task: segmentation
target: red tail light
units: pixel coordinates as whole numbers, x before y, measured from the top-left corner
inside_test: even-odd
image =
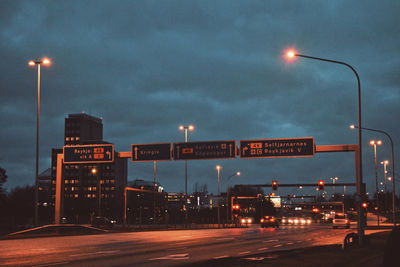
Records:
[[[271,218],[270,221],[273,222],[276,220],[273,218]]]
[[[350,221],[347,219],[345,219],[345,223],[348,223]]]
[[[264,221],[264,219],[261,219],[260,222],[263,223]]]

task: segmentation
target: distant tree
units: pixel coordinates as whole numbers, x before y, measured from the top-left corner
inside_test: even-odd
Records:
[[[8,195],[7,204],[7,213],[14,225],[21,226],[25,226],[33,223],[34,211],[34,206],[35,200],[34,202],[35,187],[30,185],[26,185],[25,187],[17,187],[12,190]]]
[[[0,202],[5,201],[6,197],[6,191],[3,186],[7,181],[7,177],[8,178],[6,174],[6,170],[0,167]]]

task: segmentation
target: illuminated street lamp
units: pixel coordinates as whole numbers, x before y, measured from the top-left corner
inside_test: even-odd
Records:
[[[297,57],[301,57],[310,59],[332,63],[344,65],[352,70],[356,77],[358,85],[358,129],[359,127],[358,136],[358,170],[359,178],[356,184],[357,186],[357,194],[360,199],[364,199],[365,194],[365,190],[362,185],[363,185],[362,164],[362,137],[361,130],[362,126],[361,111],[361,88],[359,76],[355,69],[350,65],[344,62],[333,60],[310,56],[299,54],[293,49],[288,49],[285,54],[287,61],[294,61]],[[364,243],[364,219],[363,210],[361,206],[361,202],[357,203],[359,213],[358,220],[358,229],[359,243],[362,244]]]
[[[239,176],[242,174],[239,171],[231,175],[227,178],[227,184],[226,182],[227,191],[226,189],[227,194],[227,198],[226,203],[227,214],[226,219],[228,225],[229,221],[228,222],[229,215],[229,201],[230,203],[229,198],[229,182],[232,177]],[[231,212],[231,216],[232,218],[232,213]],[[233,221],[232,219],[230,220]],[[232,210],[232,207],[231,208]]]
[[[333,188],[333,197],[335,194],[335,182],[340,178],[336,177],[332,178],[331,176],[330,180],[331,179],[334,185]]]
[[[36,66],[38,67],[38,71],[37,92],[37,121],[36,142],[36,159],[35,180],[35,223],[37,226],[39,222],[38,217],[38,189],[39,183],[38,179],[39,165],[39,138],[40,106],[40,67],[42,64],[46,66],[46,65],[50,65],[51,63],[50,59],[46,58],[41,59],[43,60],[30,60],[28,63],[29,66]]]
[[[381,165],[383,165],[384,169],[384,191],[386,194],[387,190],[387,167],[386,167],[389,163],[389,161],[387,160],[384,161],[383,162],[382,160]]]
[[[217,172],[218,188],[218,228],[220,228],[220,198],[219,200],[220,194],[220,170],[223,168],[219,165],[216,166]]]
[[[376,132],[381,133],[387,136],[389,140],[391,145],[391,148],[392,174],[393,179],[395,177],[395,170],[394,161],[395,163],[394,154],[394,148],[393,141],[390,135],[386,131],[375,129],[363,127],[360,129],[364,130]],[[392,180],[392,204],[393,218],[393,222],[394,226],[396,226],[395,215],[395,179]],[[351,129],[360,128],[354,125],[350,125],[350,126]]]
[[[181,125],[179,126],[179,130],[184,131],[185,137],[185,143],[189,142],[188,141],[188,131],[192,131],[194,130],[194,126],[192,125],[185,126]],[[187,160],[185,160],[185,193],[187,196]]]
[[[187,223],[188,215],[188,209],[186,208],[187,202],[187,193],[188,195],[187,188],[187,160],[185,160],[185,220]],[[185,126],[181,125],[179,126],[179,130],[184,131],[185,137],[185,143],[189,142],[188,141],[188,131],[192,131],[194,130],[194,126],[192,125]]]
[[[382,145],[382,141],[380,140],[371,140],[370,143],[371,147],[372,145],[374,149],[374,157],[375,169],[376,187],[376,197],[377,207],[379,207],[379,198],[378,183],[378,173],[377,162],[377,158],[376,147]],[[379,208],[378,209],[377,215],[378,223],[378,228],[379,226]]]

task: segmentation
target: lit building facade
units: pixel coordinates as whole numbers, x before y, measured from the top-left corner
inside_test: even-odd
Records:
[[[91,223],[93,216],[102,216],[115,219],[121,221],[123,217],[123,205],[124,201],[123,196],[124,188],[127,184],[127,159],[114,157],[115,161],[110,163],[63,164],[62,177],[62,212],[61,217],[65,219],[67,223]],[[83,113],[81,114],[70,114],[65,120],[65,126],[64,145],[106,144],[108,142],[103,141],[103,129],[102,118],[97,118]],[[55,183],[57,167],[57,154],[63,153],[62,149],[52,149],[52,202],[54,206],[55,194]],[[96,172],[91,171],[95,168]]]

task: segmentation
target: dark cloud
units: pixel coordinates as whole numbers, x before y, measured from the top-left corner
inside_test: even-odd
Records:
[[[357,143],[357,132],[349,130],[348,125],[357,122],[357,84],[354,74],[344,66],[304,59],[291,63],[284,62],[282,55],[285,48],[296,47],[301,53],[348,62],[359,72],[362,86],[363,122],[365,126],[389,131],[397,145],[400,131],[396,116],[399,112],[399,59],[396,55],[400,42],[400,28],[397,17],[400,10],[400,4],[393,1],[365,1],[361,2],[347,1],[250,1],[145,1],[0,1],[0,87],[0,132],[1,140],[0,165],[8,171],[8,188],[34,182],[36,119],[36,70],[27,66],[27,60],[49,56],[54,64],[49,68],[42,68],[40,170],[50,167],[50,148],[63,146],[64,118],[70,113],[84,112],[104,118],[104,139],[114,143],[119,151],[129,151],[131,143],[172,142],[183,142],[183,133],[178,130],[179,124],[195,124],[196,130],[189,135],[190,140],[234,140],[314,136],[317,145]],[[234,182],[241,183],[270,183],[274,178],[287,182],[312,182],[318,179],[338,176],[343,181],[350,182],[354,180],[354,155],[350,153],[317,154],[314,158],[204,161],[189,162],[189,191],[195,183],[207,183],[212,191],[216,191],[216,164],[223,164],[223,178],[240,169],[244,175]],[[184,191],[184,162],[160,162],[158,166],[158,176],[167,191]],[[374,169],[368,139],[385,137],[364,132],[364,174],[370,191],[373,187]],[[152,179],[152,164],[129,163],[129,179],[139,178]],[[388,158],[391,153],[386,143],[377,154],[381,158]]]

